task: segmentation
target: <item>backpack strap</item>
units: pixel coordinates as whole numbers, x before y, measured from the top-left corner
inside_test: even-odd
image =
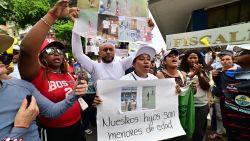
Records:
[[[181,71],[177,70],[178,73],[182,81],[182,82],[184,85],[185,87],[185,83],[183,82],[185,82],[183,74],[182,75]]]

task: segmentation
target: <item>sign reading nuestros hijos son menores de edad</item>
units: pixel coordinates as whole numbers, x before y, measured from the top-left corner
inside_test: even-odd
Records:
[[[101,80],[97,82],[97,92],[100,96],[104,102],[97,108],[97,125],[98,141],[153,141],[171,138],[178,136],[184,135],[185,133],[180,123],[178,109],[178,95],[175,94],[175,83],[174,79],[164,79],[160,80],[145,80],[141,81],[127,80]]]

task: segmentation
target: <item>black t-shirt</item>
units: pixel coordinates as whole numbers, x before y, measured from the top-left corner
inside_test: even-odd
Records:
[[[225,127],[229,132],[233,138],[233,140],[242,141],[250,141],[250,80],[248,79],[236,79],[237,77],[235,76],[248,72],[250,76],[250,70],[246,70],[240,69],[239,70],[233,71],[226,71],[221,74],[219,78],[219,81],[215,81],[217,91],[220,91],[221,95],[220,97],[221,103],[221,109],[223,120],[224,125]]]

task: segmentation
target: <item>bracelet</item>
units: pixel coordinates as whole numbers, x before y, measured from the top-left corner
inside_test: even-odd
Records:
[[[54,14],[54,13],[49,11],[48,14],[49,15],[55,20],[59,17],[58,16]]]
[[[29,127],[23,126],[17,126],[19,125],[13,127],[18,128],[26,128],[27,129]]]
[[[41,18],[41,21],[43,21],[43,23],[47,25],[51,28],[51,25],[43,18]]]
[[[22,138],[4,138],[4,140],[2,141],[24,141],[24,139]]]

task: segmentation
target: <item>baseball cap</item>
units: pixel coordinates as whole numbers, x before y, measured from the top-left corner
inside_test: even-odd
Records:
[[[233,56],[233,51],[229,50],[223,50],[216,56],[220,57],[226,55]]]
[[[179,53],[177,49],[173,48],[171,49],[166,51],[163,56],[163,59],[165,59],[165,57],[172,53],[179,55]]]
[[[45,39],[39,51],[40,52],[42,52],[46,47],[50,45],[50,46],[53,45],[59,47],[60,49],[64,49],[64,44],[52,38],[49,38]]]
[[[3,53],[4,52],[13,45],[14,41],[14,38],[11,37],[7,35],[1,34],[0,35],[0,53]]]
[[[133,59],[133,61],[139,56],[143,54],[148,54],[150,56],[150,60],[154,60],[153,59],[156,53],[156,50],[154,48],[147,44],[141,44],[140,46],[139,44],[139,49],[137,50]]]

